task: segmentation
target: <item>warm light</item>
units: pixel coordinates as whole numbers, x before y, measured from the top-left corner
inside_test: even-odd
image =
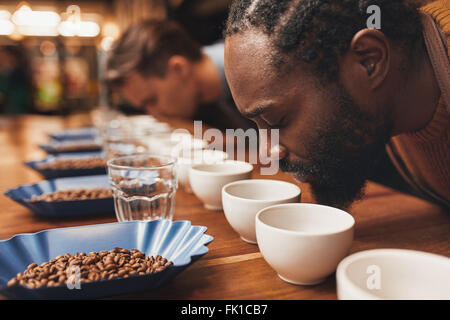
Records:
[[[114,42],[114,38],[112,37],[104,37],[101,42],[100,45],[100,46],[103,51],[107,51],[110,50],[111,47]]]
[[[10,35],[14,32],[15,28],[14,24],[10,21],[9,20],[11,16],[10,12],[6,10],[0,10],[0,35]]]
[[[40,27],[56,27],[60,21],[60,17],[56,12],[48,11],[32,11],[28,6],[23,6],[17,11],[13,15],[12,20],[15,24],[19,26]]]
[[[9,20],[11,16],[10,12],[6,10],[0,10],[0,20]]]
[[[28,5],[24,4],[12,15],[12,21],[16,24],[18,32],[23,35],[32,36],[57,36],[58,33],[56,28],[60,21],[60,17],[56,12],[50,11],[33,11]]]
[[[53,42],[48,40],[44,40],[41,44],[40,46],[40,50],[43,55],[48,56],[53,56],[56,52],[56,47],[54,43]]]
[[[15,41],[19,41],[23,39],[24,37],[21,33],[20,34],[16,28],[8,37],[13,40]]]
[[[100,28],[97,23],[88,21],[80,21],[76,23],[69,21],[64,21],[59,24],[58,30],[61,35],[68,37],[76,36],[85,37],[96,37],[100,32]]]
[[[62,15],[67,17],[67,20],[60,23],[58,27],[58,30],[61,35],[67,37],[79,36],[80,37],[96,37],[100,32],[100,28],[98,24],[94,22],[90,21],[81,21],[81,10],[79,6],[75,5],[70,5],[67,9]]]
[[[23,1],[19,3],[17,11],[32,11],[32,10],[28,3],[24,1]]]
[[[14,31],[15,28],[13,24],[8,20],[0,20],[0,35],[11,35]]]
[[[111,22],[109,22],[104,24],[102,30],[102,34],[104,37],[113,38],[114,40],[118,38],[120,34],[120,32],[119,28],[116,23]]]
[[[83,37],[93,37],[97,36],[100,32],[100,28],[98,24],[94,22],[88,21],[81,21],[80,23],[80,27],[79,31],[78,36]]]
[[[61,35],[68,37],[77,35],[79,27],[79,23],[75,23],[70,21],[62,21],[58,27],[58,30]]]
[[[17,30],[23,35],[28,36],[57,36],[58,34],[56,27],[44,26],[17,26]]]

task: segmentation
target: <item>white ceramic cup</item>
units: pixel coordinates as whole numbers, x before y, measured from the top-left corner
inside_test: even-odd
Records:
[[[227,160],[228,156],[225,152],[219,150],[189,149],[184,149],[179,154],[177,163],[178,167],[178,180],[179,186],[183,188],[187,193],[192,193],[192,189],[189,182],[189,172],[190,168],[194,165],[201,164],[211,164],[221,162]]]
[[[290,283],[300,285],[312,285],[324,281],[326,277],[335,271],[338,264],[348,253],[353,240],[354,228],[354,218],[346,212],[332,207],[321,205],[304,203],[273,205],[262,210],[257,213],[255,223],[257,240],[261,253],[270,266],[276,271],[281,279]]]
[[[240,236],[242,240],[256,245],[255,218],[256,214],[262,209],[276,204],[289,203],[295,203],[300,201],[300,197],[301,191],[299,187],[294,184],[283,181],[264,179],[255,179],[251,180],[243,180],[232,182],[224,186],[222,190],[222,198],[223,208],[226,218],[232,227]]]
[[[400,299],[404,300],[411,299],[415,300],[436,299],[450,300],[450,258],[443,256],[419,251],[399,249],[375,249],[354,253],[341,261],[336,271],[337,293],[339,299],[371,299],[387,299],[391,300]]]
[[[200,139],[196,139],[191,135],[187,133],[166,133],[154,134],[149,137],[148,142],[149,146],[148,148],[150,153],[158,155],[177,157],[182,150],[187,149],[203,149],[207,146],[207,142]]]
[[[204,203],[205,208],[212,210],[222,210],[222,189],[224,185],[233,181],[249,179],[253,170],[253,166],[246,162],[230,160],[226,160],[219,163],[211,164],[198,164],[191,167],[189,171],[189,181],[194,194]]]

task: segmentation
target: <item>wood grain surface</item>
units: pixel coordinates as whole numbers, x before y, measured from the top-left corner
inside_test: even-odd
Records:
[[[283,282],[261,256],[257,246],[243,242],[228,224],[223,213],[206,210],[195,196],[179,189],[176,196],[176,207],[174,220],[190,220],[193,224],[208,226],[208,233],[216,239],[208,246],[210,252],[165,286],[154,291],[122,296],[118,298],[147,299],[336,299],[336,282],[334,274],[328,277],[326,281],[316,286],[297,286]],[[450,256],[450,214],[440,207],[409,195],[403,194],[370,181],[367,186],[365,197],[353,205],[349,211],[356,220],[354,241],[351,249],[351,253],[374,248],[399,248],[419,250]],[[27,116],[0,119],[0,240],[5,240],[19,233],[31,233],[47,229],[112,222],[117,221],[114,214],[77,218],[52,219],[39,217],[2,194],[7,190],[22,184],[34,183],[44,180],[39,174],[23,165],[23,161],[43,159],[47,154],[36,146],[48,141],[47,133],[69,128],[88,126],[90,120],[87,114],[69,117]],[[255,169],[254,178],[273,178],[296,183],[288,174],[280,173],[275,176],[260,176]],[[302,190],[302,202],[314,202],[307,185],[297,183]],[[170,124],[175,127],[183,127],[192,131],[192,123],[179,120],[170,120]]]

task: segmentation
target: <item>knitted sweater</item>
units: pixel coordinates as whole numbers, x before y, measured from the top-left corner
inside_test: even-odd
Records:
[[[426,126],[418,131],[401,134],[392,138],[387,147],[388,154],[405,180],[427,198],[449,208],[450,202],[450,176],[449,119],[450,105],[444,101],[443,92],[450,93],[450,83],[441,80],[439,84],[441,92],[441,97],[433,118]],[[442,76],[442,65],[449,64],[450,30],[450,0],[438,0],[420,9],[431,16],[439,27],[441,32],[442,47],[446,48],[447,60],[445,54],[440,56],[440,72]],[[433,64],[435,75],[439,73],[437,65]],[[445,79],[449,78],[447,73],[447,77],[441,77]]]

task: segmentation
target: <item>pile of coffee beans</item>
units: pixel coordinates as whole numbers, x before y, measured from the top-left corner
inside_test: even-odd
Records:
[[[50,169],[57,170],[80,169],[88,169],[104,167],[106,166],[106,160],[102,158],[98,158],[75,159],[55,159],[54,161],[41,163],[37,165],[37,168],[43,170]]]
[[[96,199],[107,198],[112,197],[112,193],[110,189],[102,188],[96,188],[94,189],[83,189],[65,190],[57,191],[52,193],[48,193],[40,195],[33,195],[29,201],[31,202],[48,201],[46,202],[61,201],[68,201],[83,200]]]
[[[43,287],[53,287],[68,283],[73,284],[78,278],[80,283],[84,283],[107,279],[122,278],[127,278],[131,276],[142,275],[159,272],[174,264],[161,256],[147,256],[142,252],[136,249],[129,250],[121,248],[116,248],[109,251],[91,252],[87,254],[83,252],[72,255],[68,254],[62,255],[40,265],[34,263],[29,265],[23,273],[19,273],[8,282],[8,286],[21,285],[25,286],[31,289]]]
[[[79,141],[77,142],[73,142],[61,144],[57,146],[54,147],[54,150],[60,152],[69,152],[81,150],[97,150],[101,148],[102,147],[100,144],[89,141],[83,142]]]

